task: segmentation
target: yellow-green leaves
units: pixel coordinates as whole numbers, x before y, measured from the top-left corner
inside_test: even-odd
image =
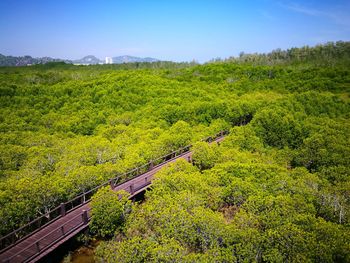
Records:
[[[91,206],[91,215],[92,217],[90,226],[90,230],[97,235],[101,237],[111,237],[115,234],[117,230],[122,230],[126,219],[131,210],[131,202],[128,198],[128,194],[124,191],[115,191],[111,190],[109,186],[105,186],[107,187],[102,188],[92,197]]]
[[[195,143],[192,149],[193,153],[193,162],[199,169],[203,170],[207,169],[212,168],[217,161],[221,159],[221,153],[218,148],[218,146],[214,141],[214,143],[210,145],[206,142],[199,142]]]

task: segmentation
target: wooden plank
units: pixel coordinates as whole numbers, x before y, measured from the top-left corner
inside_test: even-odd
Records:
[[[37,255],[29,262],[35,262],[43,257],[87,227],[87,225],[78,226],[83,222],[78,216],[85,210],[89,210],[89,203],[85,203],[77,208],[68,212],[64,217],[60,217],[48,224],[43,228],[34,233],[30,236],[7,250],[0,255],[1,262],[17,254],[16,258],[12,258],[11,262],[19,262],[19,261],[30,257],[37,253],[35,243],[40,240],[41,253]],[[192,156],[192,152],[188,152],[179,155],[153,167],[153,169],[130,180],[115,187],[114,190],[117,191],[123,189],[129,192],[131,184],[136,191],[130,196],[133,197],[151,186],[151,184],[146,185],[145,177],[148,182],[152,181],[155,174],[161,169],[182,158],[188,160],[188,158]],[[63,224],[65,228],[65,233],[70,233],[66,235],[63,235],[60,228]],[[225,137],[221,137],[211,143],[221,142]]]

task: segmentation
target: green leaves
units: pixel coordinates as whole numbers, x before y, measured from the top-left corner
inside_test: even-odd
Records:
[[[120,231],[123,229],[125,221],[127,217],[131,210],[131,202],[128,198],[129,194],[124,191],[115,191],[111,190],[109,186],[97,190],[99,191],[92,197],[91,206],[91,219],[90,230],[95,234],[101,237],[111,237],[116,234],[116,231]]]
[[[192,149],[193,153],[193,163],[201,170],[212,168],[217,161],[220,160],[221,156],[219,155],[221,155],[217,148],[218,148],[217,144],[215,143],[214,143],[210,145],[206,142],[197,142],[199,143],[195,143]]]
[[[232,147],[237,147],[242,151],[248,151],[255,152],[261,150],[262,150],[263,146],[260,138],[256,136],[256,135],[254,131],[250,125],[247,126],[237,127],[233,127],[231,130],[229,135],[225,138],[224,145],[227,146],[234,148]]]
[[[144,203],[135,205],[129,215],[130,204],[126,197],[121,198],[106,188],[100,191],[94,201],[94,216],[92,229],[98,236],[109,237],[121,232],[116,241],[101,245],[99,257],[111,262],[178,262],[327,261],[348,261],[349,220],[350,210],[349,175],[349,88],[350,70],[343,62],[348,44],[337,43],[312,49],[308,48],[285,51],[277,50],[266,56],[242,54],[238,60],[194,65],[168,63],[82,67],[35,67],[0,69],[0,234],[9,232],[79,193],[86,191],[115,176],[187,145],[194,144],[193,153],[194,166],[182,160],[158,172]],[[336,49],[339,62],[330,67],[321,60],[299,65],[307,54],[324,54]],[[220,145],[198,142],[205,137],[230,128],[230,133]],[[267,66],[282,61],[289,61],[286,65]],[[247,126],[231,127],[245,124],[252,119]]]
[[[184,249],[179,243],[172,239],[164,239],[161,243],[157,243],[156,241],[151,238],[145,238],[135,237],[119,243],[115,242],[102,243],[96,250],[96,259],[113,263],[112,262],[128,263],[135,262],[180,262],[184,260]]]
[[[257,135],[262,138],[265,144],[279,148],[287,146],[294,148],[298,147],[301,143],[302,139],[302,127],[297,119],[293,115],[282,108],[268,108],[270,109],[265,109],[256,114],[251,124],[253,127]]]

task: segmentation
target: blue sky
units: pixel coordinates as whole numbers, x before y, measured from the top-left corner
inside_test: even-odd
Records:
[[[47,56],[71,59],[76,59],[91,54],[100,58],[123,55],[148,56],[166,60],[183,61],[197,60],[202,62],[218,57],[236,56],[241,52],[268,52],[277,48],[284,49],[306,45],[313,45],[330,41],[350,41],[350,0],[311,1],[235,0],[93,0],[0,0],[0,53],[6,55],[30,55],[36,57]]]

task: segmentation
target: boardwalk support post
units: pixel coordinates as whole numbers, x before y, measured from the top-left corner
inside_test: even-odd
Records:
[[[73,199],[61,204],[53,210],[56,213],[52,213],[51,217],[47,216],[49,220],[49,223],[58,217],[65,217],[64,221],[69,220],[69,213],[75,208],[80,208],[75,210],[77,218],[82,220],[79,225],[72,226],[87,230],[87,226],[89,222],[90,216],[86,210],[83,210],[85,206],[80,206],[90,200],[92,194],[95,190],[107,185],[110,184],[112,189],[119,185],[120,178],[124,178],[127,177],[127,184],[122,186],[125,189],[130,191],[131,195],[130,199],[135,203],[136,199],[135,193],[143,192],[147,185],[151,184],[152,179],[152,175],[148,174],[145,174],[144,181],[140,178],[132,178],[132,175],[136,174],[145,173],[145,170],[151,170],[155,167],[163,166],[175,157],[181,156],[194,165],[195,165],[196,161],[191,154],[190,150],[193,145],[189,145],[174,151],[155,160],[151,160],[147,164],[129,171],[123,175],[119,175],[88,191],[81,194]],[[28,246],[23,249],[20,246],[27,244],[26,238],[29,236],[21,237],[18,233],[19,229],[11,233],[4,237],[0,237],[0,241],[1,245],[4,241],[13,241],[11,245],[4,244],[11,248],[17,246],[22,250],[14,254],[8,259],[0,262],[6,263],[12,262],[12,259],[17,259],[20,255],[22,258],[22,253],[29,249],[33,252],[36,251],[35,257],[44,253],[52,247],[47,245],[44,238],[38,235],[39,239],[31,241]],[[54,226],[56,228],[48,234],[55,233],[55,239],[49,244],[57,243],[63,237],[67,237],[75,228],[68,224],[62,225]],[[227,131],[221,131],[217,134],[202,140],[202,141],[213,142],[222,140],[217,136],[223,136],[227,134]],[[40,225],[38,220],[36,219],[28,224],[28,226],[35,227],[35,231],[46,234],[46,229],[39,229]],[[249,120],[244,120],[243,123],[246,124]],[[117,197],[122,198],[122,194]]]
[[[88,218],[87,211],[85,210],[83,210],[82,217],[83,223],[84,225],[88,224]]]
[[[66,215],[66,212],[65,205],[66,204],[62,203],[60,205],[60,213],[62,217]]]
[[[37,253],[38,252],[40,252],[40,249],[39,242],[34,243],[36,244]]]
[[[83,193],[83,195],[81,197],[81,204],[84,204],[85,202],[85,193]]]

